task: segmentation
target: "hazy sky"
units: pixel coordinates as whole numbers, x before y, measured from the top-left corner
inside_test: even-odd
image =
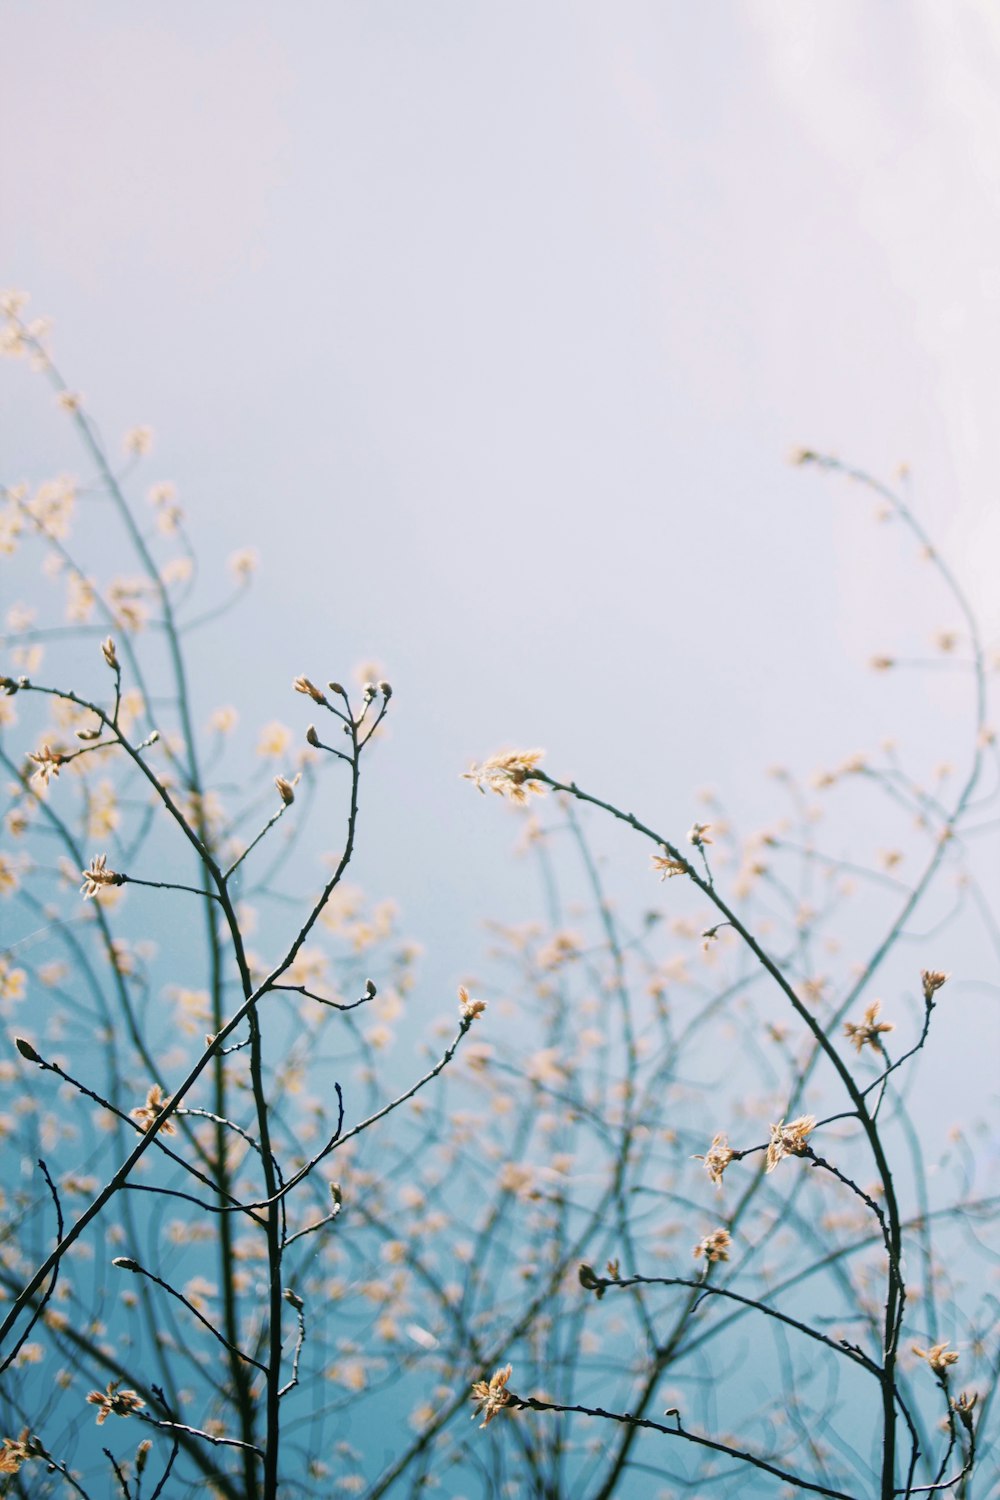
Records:
[[[264,565],[238,636],[218,641],[197,686],[203,708],[234,700],[247,727],[295,712],[288,685],[297,671],[324,680],[374,656],[396,686],[395,721],[366,800],[360,871],[376,892],[400,896],[409,928],[432,944],[432,972],[446,979],[477,960],[477,918],[522,900],[508,852],[513,826],[457,779],[468,760],[506,744],[547,746],[550,763],[680,835],[706,782],[759,819],[768,763],[829,764],[893,731],[910,740],[920,766],[956,752],[966,720],[956,692],[871,676],[864,665],[875,651],[920,650],[952,616],[913,554],[855,491],[788,468],[786,451],[803,442],[888,474],[908,460],[919,506],[997,632],[1000,450],[1000,12],[987,0],[790,3],[386,3],[42,4],[5,0],[0,142],[3,283],[30,289],[35,311],[55,318],[54,354],[111,435],[148,421],[158,435],[147,478],[175,480],[210,576],[239,545],[257,545]],[[20,366],[1,369],[7,478],[79,465],[50,399]]]

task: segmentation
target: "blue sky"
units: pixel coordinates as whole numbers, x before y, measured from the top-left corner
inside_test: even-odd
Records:
[[[997,633],[997,349],[1000,345],[1000,23],[988,3],[884,5],[476,4],[125,5],[9,4],[0,168],[5,185],[3,283],[31,289],[34,309],[55,318],[54,354],[111,435],[148,420],[158,435],[145,474],[176,482],[211,585],[237,546],[256,545],[264,565],[238,631],[217,636],[196,684],[201,708],[237,702],[248,740],[267,719],[292,717],[291,676],[340,676],[373,657],[396,685],[393,728],[368,786],[359,870],[366,886],[400,898],[407,927],[428,943],[431,982],[449,984],[477,963],[483,914],[520,914],[535,901],[507,856],[516,830],[457,778],[469,760],[506,744],[546,746],[551,765],[683,834],[708,783],[752,826],[774,808],[764,768],[780,761],[807,772],[897,734],[922,772],[963,744],[966,703],[953,678],[888,680],[865,669],[874,652],[919,654],[953,616],[913,554],[857,494],[787,467],[787,450],[806,442],[887,475],[907,460],[919,508]],[[13,477],[80,465],[48,397],[15,365],[0,371]],[[645,851],[619,888],[644,900]]]

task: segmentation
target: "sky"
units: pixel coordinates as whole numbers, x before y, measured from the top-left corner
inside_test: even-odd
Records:
[[[301,671],[322,682],[373,659],[394,685],[393,725],[368,784],[358,870],[372,894],[398,897],[406,928],[427,944],[430,982],[449,985],[479,963],[485,914],[532,915],[535,898],[509,854],[517,828],[458,778],[467,763],[505,745],[546,747],[546,764],[681,837],[711,784],[749,827],[773,809],[766,769],[778,761],[807,773],[896,734],[922,770],[967,744],[968,699],[954,676],[891,679],[867,671],[874,653],[921,655],[954,614],[914,551],[856,489],[789,466],[788,451],[803,443],[889,478],[906,461],[915,505],[998,635],[1000,240],[1000,17],[987,0],[810,6],[770,3],[380,3],[79,5],[6,0],[0,155],[3,284],[30,290],[33,311],[54,318],[53,353],[110,436],[147,421],[157,434],[144,476],[175,481],[212,590],[237,547],[256,546],[263,564],[239,623],[197,658],[198,711],[235,702],[249,740],[264,721],[294,716],[290,680]],[[79,466],[64,421],[21,366],[0,368],[7,478]],[[614,878],[641,900],[646,851]]]

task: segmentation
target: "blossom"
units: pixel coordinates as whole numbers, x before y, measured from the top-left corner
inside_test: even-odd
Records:
[[[93,856],[90,866],[81,872],[84,883],[81,887],[81,892],[85,900],[90,900],[97,896],[102,887],[121,886],[126,877],[107,868],[107,854]]]
[[[944,985],[950,976],[940,971],[928,970],[923,970],[921,975],[924,998],[929,1004],[936,991]]]
[[[689,843],[696,847],[701,847],[712,843],[713,841],[708,835],[712,824],[702,824],[695,822],[688,831],[686,836]]]
[[[651,857],[653,868],[660,871],[661,881],[676,875],[688,873],[690,868],[685,860],[671,856],[664,845],[663,854],[653,854]]]
[[[508,797],[514,803],[525,804],[528,792],[542,794],[545,788],[532,777],[545,751],[540,749],[525,751],[514,751],[502,752],[487,759],[479,765],[473,764],[463,777],[470,780],[484,793],[488,788],[499,795]]]
[[[504,1407],[509,1405],[517,1399],[506,1387],[512,1372],[512,1366],[509,1364],[495,1372],[489,1380],[478,1381],[473,1385],[471,1399],[477,1403],[473,1418],[485,1413],[484,1421],[479,1426],[484,1429]]]
[[[126,454],[138,457],[147,454],[152,447],[153,433],[152,428],[147,425],[136,425],[127,431],[122,442]]]
[[[309,696],[315,702],[322,705],[327,703],[327,699],[323,693],[308,677],[299,675],[293,680],[293,687],[295,691]]]
[[[709,1151],[704,1155],[697,1155],[692,1158],[703,1162],[710,1179],[717,1187],[721,1189],[723,1175],[727,1166],[738,1154],[728,1146],[728,1137],[723,1133],[717,1133],[713,1138]]]
[[[845,1035],[849,1038],[860,1055],[865,1045],[869,1045],[876,1051],[880,1052],[884,1050],[880,1035],[894,1030],[894,1024],[889,1022],[879,1022],[877,1018],[880,1010],[880,1000],[875,1000],[866,1008],[862,1023],[845,1023],[844,1029]]]
[[[41,1450],[37,1439],[31,1439],[30,1429],[25,1427],[17,1439],[4,1437],[0,1449],[0,1475],[18,1473],[22,1464],[33,1457],[39,1456]]]
[[[230,733],[236,726],[238,719],[238,712],[233,706],[226,705],[218,708],[214,711],[209,722],[209,727],[217,733],[224,734]]]
[[[815,1116],[807,1115],[799,1117],[786,1125],[784,1121],[779,1121],[777,1125],[771,1125],[771,1136],[767,1151],[766,1173],[772,1172],[780,1161],[788,1155],[804,1155],[807,1149],[807,1138],[817,1123]]]
[[[951,1408],[959,1418],[965,1428],[971,1433],[973,1424],[972,1413],[978,1401],[978,1392],[963,1392],[956,1398],[951,1398],[950,1403]]]
[[[111,1414],[123,1417],[128,1417],[145,1406],[145,1402],[141,1399],[136,1391],[129,1389],[119,1390],[120,1381],[111,1381],[104,1392],[92,1391],[87,1396],[87,1402],[100,1407],[97,1418],[97,1425],[102,1425]]]
[[[257,568],[259,559],[256,550],[252,548],[244,548],[233,554],[229,560],[229,566],[230,570],[239,583],[246,583]]]
[[[471,1021],[482,1015],[486,1009],[486,1001],[470,998],[469,991],[465,986],[460,986],[458,990],[461,1017],[463,1021]]]
[[[66,759],[65,755],[45,742],[38,751],[29,753],[28,759],[34,762],[38,766],[31,779],[43,786],[47,786],[51,777],[58,776],[60,768]]]
[[[148,1091],[145,1104],[130,1111],[131,1117],[136,1120],[144,1132],[148,1132],[157,1122],[170,1100],[164,1096],[160,1085],[154,1083]],[[175,1134],[177,1130],[169,1118],[161,1127],[163,1134]]]
[[[262,728],[257,748],[257,754],[262,757],[272,757],[276,758],[282,756],[292,742],[292,731],[286,726],[277,721],[273,721]]]
[[[720,1227],[703,1238],[693,1247],[693,1257],[697,1259],[704,1257],[709,1264],[721,1261],[728,1261],[729,1257],[728,1252],[732,1242],[729,1232],[725,1229]]]
[[[927,1361],[930,1368],[935,1374],[944,1375],[950,1365],[954,1364],[959,1358],[959,1352],[947,1349],[949,1344],[945,1341],[933,1345],[927,1349],[922,1349],[917,1344],[912,1345],[912,1351],[918,1357]]]

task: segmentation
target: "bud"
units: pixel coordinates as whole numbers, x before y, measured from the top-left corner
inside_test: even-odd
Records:
[[[152,1449],[152,1441],[149,1439],[144,1439],[138,1446],[136,1451],[135,1464],[137,1475],[141,1475],[145,1469],[149,1454]]]
[[[377,694],[377,689],[375,683],[369,681],[364,684],[363,691],[364,697],[369,701],[373,700]]]
[[[22,1057],[26,1060],[33,1063],[42,1064],[43,1060],[29,1041],[22,1037],[15,1037],[15,1046]]]
[[[583,1288],[595,1292],[598,1300],[603,1298],[606,1288],[602,1280],[597,1277],[591,1266],[585,1263],[581,1263],[578,1273],[580,1283]]]
[[[305,736],[307,743],[315,748],[320,748],[320,742],[318,733],[314,725],[310,724],[307,729]]]
[[[284,777],[279,775],[274,778],[274,784],[284,805],[289,806],[294,802],[295,798],[294,788],[292,783]]]
[[[304,1306],[303,1299],[289,1287],[284,1290],[283,1295],[284,1299],[296,1310],[301,1311]]]
[[[945,984],[950,976],[940,971],[924,970],[921,975],[924,998],[929,1004],[932,1000],[935,992]]]
[[[338,696],[346,698],[346,693],[344,687],[338,682],[332,681],[328,683],[328,690]]]
[[[105,661],[109,668],[116,672],[120,671],[120,664],[117,657],[116,650],[116,644],[113,638],[109,636],[101,643],[101,648]]]
[[[323,693],[306,676],[299,676],[294,679],[293,684],[295,691],[307,695],[315,702],[322,705],[327,701]]]
[[[138,1262],[129,1257],[115,1257],[112,1262],[114,1267],[136,1273],[141,1272],[141,1268]]]
[[[366,981],[366,997],[369,999],[373,999],[377,992],[376,986],[372,980],[369,977]]]
[[[390,684],[386,681],[382,680],[377,685],[380,692],[385,700],[388,700],[392,695],[393,690]]]

